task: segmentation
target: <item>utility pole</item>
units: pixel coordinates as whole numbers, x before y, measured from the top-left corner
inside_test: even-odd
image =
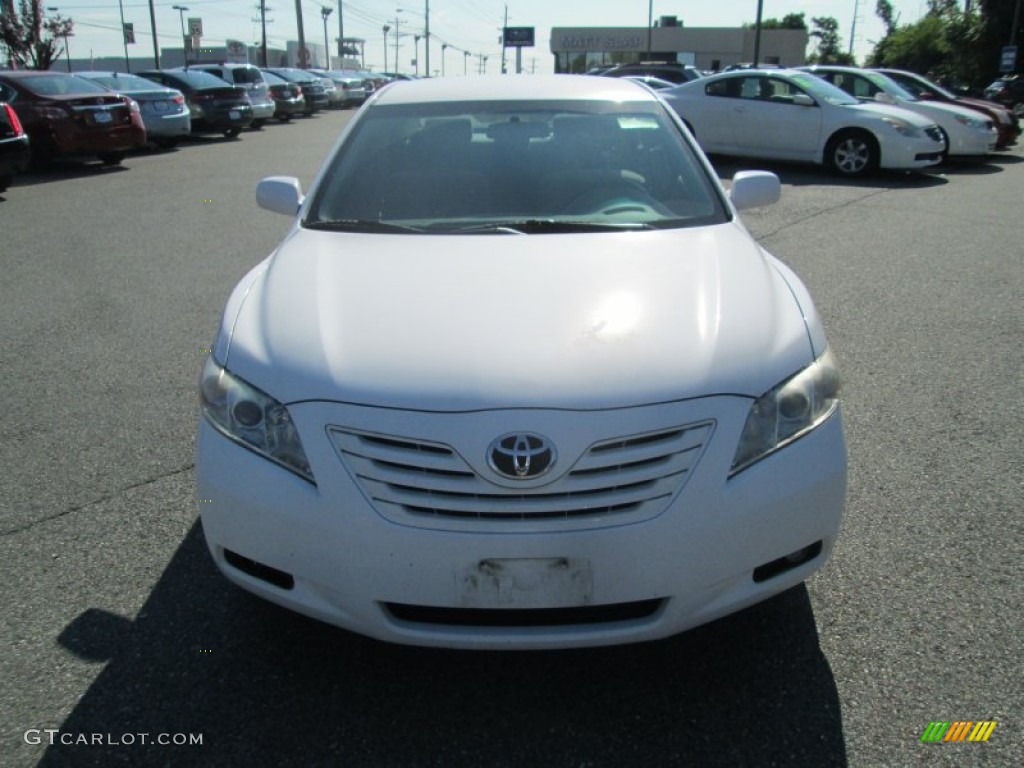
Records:
[[[328,17],[333,13],[333,8],[322,6],[321,9],[321,13],[323,21],[324,30],[325,56],[327,60],[325,65],[325,69],[330,70],[330,51],[327,24]]]
[[[300,69],[305,69],[309,67],[308,54],[306,49],[302,15],[301,0],[295,0],[298,36],[298,65]]]
[[[504,17],[501,40],[502,44],[501,74],[507,74],[506,55],[506,43],[505,36],[508,25],[508,6],[506,2],[504,9]]]
[[[763,7],[763,0],[758,0],[756,21],[755,24],[755,37],[753,61],[753,66],[756,68],[759,62],[761,30]]]
[[[425,46],[425,71],[427,76],[430,77],[430,34],[429,17],[430,11],[429,4],[429,0],[425,0],[425,26],[424,30]]]
[[[343,0],[338,0],[339,24],[338,50],[339,62],[340,69],[344,69],[344,33],[343,10]]]
[[[160,58],[157,35],[157,31],[155,19],[154,0],[149,0],[149,6],[151,21],[151,23],[155,68],[160,69]]]
[[[850,38],[848,52],[849,57],[853,56],[854,45],[856,32],[856,27],[858,12],[859,0],[854,0],[854,11],[851,26]],[[967,11],[964,13],[969,13],[970,7],[970,0],[967,0]]]
[[[260,66],[264,68],[268,66],[267,44],[266,30],[267,20],[266,16],[268,9],[266,5],[266,0],[260,0],[258,8],[260,14],[261,34],[260,57]]]

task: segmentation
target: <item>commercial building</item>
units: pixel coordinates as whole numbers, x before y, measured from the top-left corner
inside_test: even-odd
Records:
[[[551,50],[555,57],[555,71],[561,73],[581,73],[598,66],[650,60],[676,61],[706,70],[720,70],[731,64],[754,62],[756,36],[754,28],[695,28],[670,25],[674,22],[670,17],[654,28],[580,27],[552,28],[550,40]],[[773,29],[761,31],[757,63],[799,67],[805,63],[809,36],[807,30]]]

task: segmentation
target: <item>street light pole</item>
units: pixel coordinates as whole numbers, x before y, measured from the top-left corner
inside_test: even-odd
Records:
[[[429,0],[425,0],[425,26],[424,30],[425,46],[425,66],[426,76],[430,78],[430,32],[429,19],[430,15]]]
[[[65,32],[61,35],[64,39],[64,43],[65,49],[67,70],[69,73],[72,71],[70,58],[68,36],[69,38],[69,32]],[[55,12],[60,11],[58,7],[47,6],[46,10]]]
[[[417,77],[419,76],[418,57],[418,44],[421,37],[420,35],[414,35],[414,72]]]
[[[445,53],[448,46],[448,43],[443,43],[441,47],[442,47],[442,63],[441,74],[443,78],[445,75]]]
[[[185,66],[187,69],[188,61],[185,30],[183,16],[184,12],[189,11],[188,7],[173,5],[172,9],[179,11],[179,15],[183,45],[183,57]]]
[[[321,12],[324,28],[324,33],[326,64],[325,69],[331,69],[330,62],[330,51],[327,24],[328,17],[333,13],[333,9],[325,6],[321,7]]]
[[[154,0],[149,0],[149,7],[151,19],[151,25],[153,45],[155,68],[160,69],[160,58],[157,35],[157,31],[155,17]]]
[[[385,24],[382,28],[383,32],[384,44],[384,63],[382,71],[386,71],[387,67],[387,36],[390,29],[389,25]]]

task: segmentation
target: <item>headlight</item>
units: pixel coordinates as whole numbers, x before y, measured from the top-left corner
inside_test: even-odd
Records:
[[[213,426],[225,435],[297,474],[310,482],[315,481],[298,434],[287,408],[282,404],[229,372],[209,356],[204,366],[200,380],[200,398],[203,413]]]
[[[986,120],[965,115],[958,114],[955,115],[955,119],[962,124],[970,128],[988,130],[990,126],[987,120]]]
[[[836,408],[838,403],[839,375],[830,350],[826,351],[822,356],[809,366],[759,397],[752,405],[742,432],[730,472],[731,476],[798,438],[821,424]]]
[[[881,117],[882,121],[904,136],[911,138],[919,137],[921,132],[913,125],[899,118],[887,117]]]

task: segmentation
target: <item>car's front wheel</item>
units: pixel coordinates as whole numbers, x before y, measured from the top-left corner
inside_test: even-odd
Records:
[[[825,152],[825,164],[838,174],[850,177],[860,176],[873,171],[878,167],[880,153],[877,141],[868,132],[853,130],[839,132],[829,140]]]
[[[241,133],[241,128],[234,127],[223,130],[223,135],[225,138],[232,139],[236,138]]]
[[[115,166],[121,164],[125,156],[124,153],[118,153],[106,153],[98,155],[99,159],[103,165]]]

